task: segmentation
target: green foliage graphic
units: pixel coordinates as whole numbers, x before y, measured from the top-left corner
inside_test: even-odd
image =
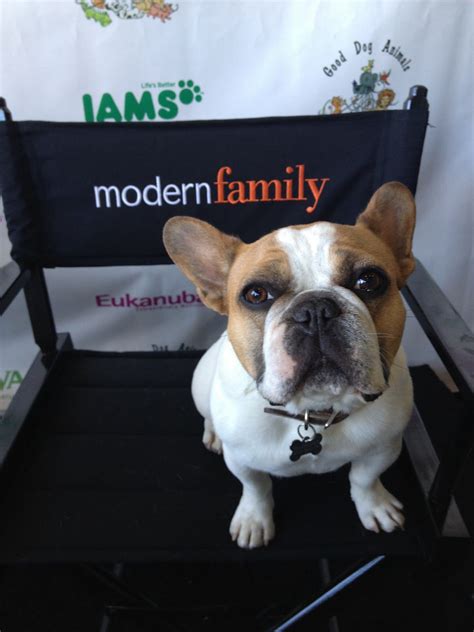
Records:
[[[99,23],[104,27],[108,26],[112,21],[110,17],[107,12],[100,11],[93,7],[86,4],[85,0],[81,0],[80,5],[87,19],[90,19]]]

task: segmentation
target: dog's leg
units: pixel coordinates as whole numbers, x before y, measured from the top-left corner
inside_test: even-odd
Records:
[[[268,474],[238,464],[224,451],[224,457],[229,470],[239,479],[243,486],[243,491],[241,499],[232,519],[230,527],[230,533],[233,541],[237,541],[238,545],[243,548],[255,548],[263,545],[267,545],[274,536],[275,531],[273,519],[273,508],[272,481]]]
[[[401,451],[401,440],[392,447],[383,452],[367,455],[360,459],[353,461],[349,477],[351,485],[351,496],[356,506],[360,520],[366,529],[377,532],[383,531],[390,532],[398,528],[403,528],[404,518],[402,511],[403,506],[382,484],[379,477],[396,459]]]
[[[204,444],[207,449],[218,454],[222,454],[222,443],[220,439],[215,430],[214,426],[212,422],[209,418],[204,418],[204,431],[203,435],[202,440]]]

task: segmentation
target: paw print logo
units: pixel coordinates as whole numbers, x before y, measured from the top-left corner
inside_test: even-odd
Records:
[[[199,86],[193,84],[195,83],[191,80],[186,81],[182,80],[178,83],[180,90],[179,95],[179,99],[182,104],[188,105],[192,103],[193,101],[200,102],[202,101],[203,95]]]

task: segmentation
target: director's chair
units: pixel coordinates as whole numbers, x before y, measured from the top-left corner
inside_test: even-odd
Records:
[[[23,289],[39,353],[0,423],[0,563],[74,563],[114,590],[120,605],[107,607],[102,630],[118,615],[153,617],[164,630],[173,627],[164,608],[120,577],[125,564],[197,562],[238,564],[312,560],[325,576],[325,591],[272,626],[282,631],[329,606],[336,609],[338,595],[371,569],[396,556],[430,559],[445,538],[469,535],[452,494],[472,441],[472,335],[420,263],[403,293],[460,390],[466,411],[440,460],[415,409],[400,459],[384,474],[384,482],[405,505],[406,527],[403,532],[376,535],[363,529],[349,495],[347,468],[328,475],[275,481],[277,536],[268,548],[242,552],[229,538],[228,526],[239,497],[239,486],[219,457],[206,451],[201,444],[202,422],[191,401],[190,379],[201,352],[103,352],[75,349],[69,333],[56,333],[43,268],[170,264],[160,237],[165,220],[176,214],[194,215],[249,241],[282,226],[322,220],[353,223],[375,190],[386,181],[398,180],[415,192],[428,115],[425,87],[413,87],[403,110],[342,115],[156,124],[113,124],[14,122],[2,99],[3,121],[0,125],[0,173],[2,193],[14,260],[3,273],[1,314]],[[267,182],[258,200],[230,195],[230,180]],[[360,560],[336,578],[327,576],[327,559]],[[306,178],[316,178],[321,194],[314,209],[304,187]],[[225,174],[228,189],[219,188],[219,174]]]

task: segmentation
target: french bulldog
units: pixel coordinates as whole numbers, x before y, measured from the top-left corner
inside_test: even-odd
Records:
[[[210,450],[223,454],[227,467],[241,482],[244,490],[230,525],[230,534],[240,547],[251,548],[267,545],[275,534],[271,476],[286,477],[309,473],[325,473],[350,463],[350,490],[360,519],[366,530],[390,532],[404,526],[403,506],[382,484],[379,477],[397,458],[401,449],[403,432],[409,420],[413,401],[412,385],[401,343],[406,312],[399,292],[414,268],[412,241],[415,223],[415,204],[412,194],[402,183],[392,182],[379,187],[353,227],[320,221],[278,229],[249,245],[200,220],[186,216],[171,218],[164,227],[164,243],[170,257],[196,286],[201,300],[210,308],[229,317],[227,330],[199,361],[193,376],[192,393],[196,407],[204,419],[203,443]]]

